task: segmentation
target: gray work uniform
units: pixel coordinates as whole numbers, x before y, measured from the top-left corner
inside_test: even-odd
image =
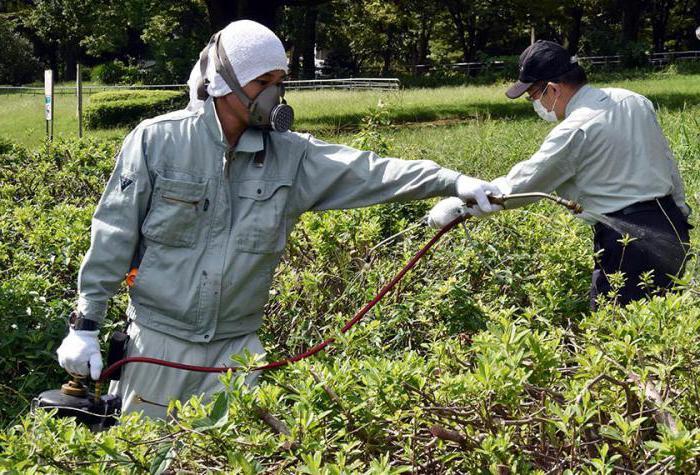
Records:
[[[598,296],[609,294],[613,287],[607,276],[617,272],[624,274],[624,285],[615,292],[617,303],[624,304],[650,295],[649,275],[655,292],[662,292],[672,287],[675,276],[682,275],[687,257],[689,240],[687,219],[690,213],[677,163],[659,124],[651,101],[631,91],[614,88],[599,89],[583,85],[566,105],[565,119],[550,132],[538,151],[529,159],[515,165],[508,174],[493,181],[504,194],[534,191],[550,192],[556,190],[562,197],[579,202],[585,211],[580,216],[593,226],[595,259],[590,297],[591,309],[597,308]],[[624,225],[623,230],[614,229],[605,223],[596,223],[602,215]],[[634,239],[629,244],[623,244],[622,233],[631,228]],[[508,207],[524,204],[509,202]]]
[[[90,247],[80,268],[78,310],[90,319],[102,322],[109,301],[132,266],[139,269],[133,286],[129,290],[128,316],[138,325],[188,342],[201,343],[246,336],[260,329],[274,271],[295,223],[304,211],[361,207],[391,201],[402,201],[454,194],[458,173],[424,160],[409,161],[383,157],[341,145],[329,144],[304,134],[245,131],[235,148],[229,148],[217,117],[212,98],[199,111],[179,111],[142,122],[125,140],[109,182],[93,216]]]
[[[612,213],[632,204],[670,195],[686,217],[691,213],[685,202],[685,194],[677,163],[657,120],[653,105],[648,99],[631,91],[614,88],[598,89],[584,84],[570,100],[566,108],[566,117],[549,133],[537,152],[528,159],[515,165],[507,175],[493,181],[504,194],[536,191],[547,192],[555,191],[563,197],[580,203],[584,210],[599,214]],[[584,214],[583,218],[594,225],[596,220]],[[509,202],[507,207],[511,208],[529,201],[519,203]]]

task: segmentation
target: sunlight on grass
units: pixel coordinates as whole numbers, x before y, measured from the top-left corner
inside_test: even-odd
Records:
[[[349,91],[343,90],[291,91],[286,95],[296,114],[295,130],[324,135],[333,135],[356,130],[358,124],[369,108],[375,106],[380,100],[388,105],[390,117],[393,123],[435,122],[439,125],[447,125],[452,121],[480,121],[488,119],[516,119],[526,121],[526,128],[536,126],[545,127],[535,120],[530,105],[524,101],[510,101],[504,95],[506,83],[487,86],[465,86],[430,89],[410,89],[394,91]],[[0,137],[29,146],[39,145],[45,136],[45,122],[43,118],[43,96],[39,94],[2,94],[0,98]],[[646,95],[659,106],[673,110],[700,104],[700,89],[696,86],[700,81],[699,75],[669,75],[655,74],[646,79],[621,80],[596,85],[600,87],[624,87]],[[54,133],[56,137],[77,137],[76,98],[73,94],[60,94],[55,97],[55,116]],[[85,131],[85,135],[100,138],[120,138],[127,134],[127,129],[119,128],[111,130]],[[89,96],[85,96],[84,107],[89,104]]]

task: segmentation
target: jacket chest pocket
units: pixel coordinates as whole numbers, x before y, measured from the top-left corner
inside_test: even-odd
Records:
[[[142,226],[142,235],[151,240],[166,245],[180,247],[191,247],[195,244],[203,226],[203,217],[209,206],[209,201],[206,197],[207,183],[202,183],[170,179],[158,176],[155,184],[149,211]]]
[[[270,181],[251,180],[236,183],[238,200],[237,204],[238,209],[236,221],[234,225],[234,245],[237,250],[255,253],[262,253],[281,252],[286,244],[286,206],[291,182],[285,181]]]

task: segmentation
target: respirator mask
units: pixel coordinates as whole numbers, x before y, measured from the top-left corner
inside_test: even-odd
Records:
[[[557,122],[558,119],[554,111],[554,107],[559,97],[555,98],[554,104],[552,106],[552,110],[548,111],[541,103],[541,98],[543,97],[548,86],[546,86],[538,99],[532,101],[535,112],[544,120],[550,122]]]
[[[214,63],[216,72],[221,76],[234,94],[238,97],[249,112],[249,127],[280,132],[287,132],[293,124],[294,114],[292,107],[287,104],[284,98],[284,86],[280,84],[273,84],[268,86],[259,93],[253,101],[246,95],[236,77],[234,69],[223,46],[220,41],[220,33],[216,33],[210,40],[208,45],[200,54],[201,79],[197,87],[197,95],[200,100],[204,100],[208,97],[206,73],[209,59],[209,50],[214,47]]]

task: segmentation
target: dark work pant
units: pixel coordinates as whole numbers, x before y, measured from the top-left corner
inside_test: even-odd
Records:
[[[680,277],[683,271],[689,246],[689,224],[671,197],[666,197],[634,204],[621,210],[605,215],[611,219],[608,223],[599,222],[594,227],[594,251],[596,252],[590,297],[591,308],[596,309],[596,299],[598,295],[606,295],[612,290],[607,276],[619,272],[624,273],[624,284],[615,297],[616,302],[623,305],[656,293],[662,293],[673,285],[672,277]],[[640,284],[640,276],[647,271],[653,271],[653,288],[643,288]],[[633,240],[625,246],[621,241],[625,233]]]

